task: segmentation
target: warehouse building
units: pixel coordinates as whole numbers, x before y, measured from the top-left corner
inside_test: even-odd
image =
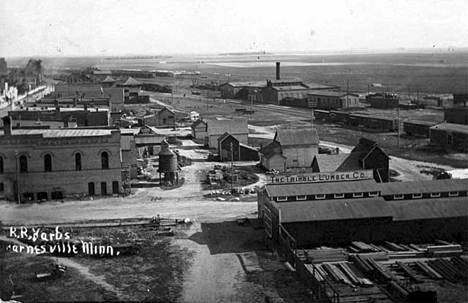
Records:
[[[430,144],[438,145],[444,147],[447,151],[452,152],[452,151],[459,152],[468,152],[468,125],[455,124],[449,123],[444,123],[433,126],[429,130]]]
[[[343,172],[329,172],[294,175],[272,175],[267,180],[267,184],[258,194],[258,210],[259,218],[264,224],[266,237],[277,242],[284,233],[295,239],[297,247],[310,247],[326,245],[346,245],[353,241],[361,241],[372,243],[388,240],[404,243],[420,243],[441,238],[458,241],[467,239],[468,179],[454,180],[436,180],[412,182],[377,183],[373,178],[373,170],[358,170]]]
[[[209,146],[210,148],[218,150],[218,139],[222,136],[227,132],[234,137],[239,141],[239,143],[247,145],[248,143],[248,125],[246,119],[238,118],[234,118],[230,119],[226,118],[214,118],[212,119],[202,120],[198,120],[191,125],[192,132],[192,136],[194,137],[196,142]]]
[[[276,132],[274,139],[271,143],[260,150],[260,160],[263,167],[269,170],[276,169],[274,170],[283,171],[295,168],[310,168],[314,157],[318,152],[319,138],[316,129],[307,128],[301,129],[287,129],[279,128]]]
[[[345,92],[339,92],[316,90],[318,91],[310,91],[307,95],[308,100],[309,104],[315,104],[314,108],[330,110],[331,109],[342,109],[346,110],[353,109],[357,109],[361,107],[359,100],[359,95]]]
[[[468,125],[468,107],[464,106],[465,107],[459,106],[455,106],[457,107],[449,108],[445,108],[444,111],[444,119],[446,123],[457,124]]]
[[[38,201],[61,199],[71,197],[118,194],[122,192],[122,174],[120,142],[120,131],[107,129],[12,129],[11,118],[7,116],[3,118],[4,122],[4,130],[0,134],[0,144],[2,148],[0,152],[0,196],[7,200]]]

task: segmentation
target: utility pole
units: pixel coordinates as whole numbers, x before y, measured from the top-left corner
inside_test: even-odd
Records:
[[[19,162],[18,164],[19,159],[19,155],[18,151],[15,151],[14,153],[15,157],[16,167],[16,180],[17,186],[16,184],[17,198],[18,202],[16,203],[20,204],[21,202],[20,197],[20,193],[19,176]]]
[[[348,100],[349,96],[349,80],[347,80],[347,88],[346,103],[346,108],[349,108],[349,98]]]
[[[231,157],[231,194],[233,190],[233,144],[231,141],[230,145]]]
[[[397,124],[398,136],[397,138],[398,148],[400,148],[400,109],[398,106],[397,111]]]

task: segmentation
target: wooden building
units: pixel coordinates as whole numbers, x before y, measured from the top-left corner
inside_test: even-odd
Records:
[[[194,141],[201,144],[208,145],[207,138],[207,124],[204,120],[200,119],[198,119],[190,126],[191,128],[192,136]]]
[[[338,92],[318,90],[309,91],[307,97],[310,104],[317,104],[313,108],[330,110],[331,109],[356,109],[361,107],[359,100],[359,95],[345,92]]]
[[[238,139],[231,135],[231,134],[227,132],[218,139],[218,145],[219,159],[221,162],[226,161],[258,161],[259,157],[258,154],[258,150],[253,147],[240,143]]]
[[[248,127],[247,120],[242,118],[234,118],[230,119],[222,118],[215,118],[206,120],[207,126],[207,132],[205,141],[209,147],[218,150],[218,139],[222,136],[227,132],[236,138],[240,143],[244,144],[248,144]]]
[[[335,171],[346,171],[362,169],[372,169],[374,173],[374,179],[378,182],[389,182],[390,177],[389,172],[389,158],[376,142],[363,138],[361,138],[359,142],[351,152],[349,155]]]
[[[446,123],[468,125],[468,107],[457,106],[455,107],[449,108],[445,108],[444,111],[444,119]]]
[[[442,146],[448,151],[468,152],[468,125],[457,124],[447,123],[443,123],[430,127],[429,131],[430,141],[431,144]]]

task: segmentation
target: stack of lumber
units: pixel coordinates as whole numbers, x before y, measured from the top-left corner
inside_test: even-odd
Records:
[[[347,253],[342,249],[316,249],[312,250],[297,250],[298,257],[302,260],[306,260],[309,262],[313,263],[334,262],[338,262],[347,260]]]
[[[363,253],[379,251],[379,249],[372,245],[370,245],[360,241],[355,241],[350,244],[352,244],[350,248],[351,251],[354,252],[359,253]]]
[[[309,272],[310,272],[317,282],[322,282],[325,280],[323,275],[322,275],[320,270],[319,270],[316,266],[314,271],[314,265],[310,264],[304,264],[304,265]]]
[[[444,279],[443,278],[438,272],[434,270],[429,266],[425,263],[421,261],[416,261],[414,264],[428,276],[433,279],[438,280]]]
[[[437,259],[435,260],[427,261],[427,263],[430,267],[436,271],[445,279],[453,283],[457,283],[462,281],[466,281],[468,277],[467,272],[459,269],[453,265],[453,264],[446,260],[442,259]]]
[[[392,242],[386,241],[385,242],[385,246],[392,251],[404,251],[408,250],[403,247],[399,245]]]
[[[392,273],[387,270],[380,264],[374,260],[372,259],[367,259],[367,261],[370,266],[373,270],[373,273],[376,278],[377,279],[381,281],[387,282],[390,281],[395,280],[395,278]]]
[[[374,285],[373,284],[369,279],[361,277],[360,278],[361,274],[357,272],[351,267],[349,263],[345,262],[341,262],[337,264],[337,266],[349,279],[354,285],[358,285],[366,287],[370,287]]]
[[[434,257],[443,257],[456,256],[461,254],[462,252],[461,246],[457,244],[450,244],[448,245],[438,245],[428,246],[427,249],[428,254],[429,254]]]
[[[405,274],[410,277],[410,279],[416,283],[423,283],[424,281],[423,279],[419,278],[416,274],[407,264],[400,262],[396,262],[396,263]]]

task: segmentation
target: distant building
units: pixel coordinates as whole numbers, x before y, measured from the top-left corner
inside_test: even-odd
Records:
[[[453,104],[456,105],[462,105],[466,106],[466,105],[468,102],[468,93],[454,93],[453,96]]]
[[[260,82],[231,82],[225,83],[220,85],[221,98],[240,99],[247,99],[252,94],[255,89],[259,91],[265,87],[266,87],[266,83],[263,81]]]
[[[165,107],[160,110],[159,111],[149,115],[146,115],[143,117],[139,119],[142,120],[142,124],[155,127],[174,127],[176,126],[175,121],[175,113],[171,110],[166,107]]]
[[[191,126],[192,136],[195,142],[206,145],[208,145],[207,128],[207,123],[201,119],[197,119]]]
[[[222,136],[227,132],[238,140],[241,144],[248,144],[248,125],[246,119],[236,118],[228,119],[218,118],[206,120],[207,126],[207,133],[205,141],[210,148],[218,149],[218,139]]]
[[[283,171],[292,168],[310,168],[314,157],[318,152],[319,139],[316,129],[312,129],[308,128],[304,129],[285,129],[279,128],[276,132],[273,142],[266,146],[260,150],[260,160],[263,166],[267,169],[273,169]]]
[[[455,107],[449,108],[445,108],[444,111],[444,118],[445,122],[449,123],[456,124],[468,125],[468,107],[457,106]]]
[[[0,134],[0,196],[8,200],[17,200],[18,196],[23,201],[59,200],[64,198],[71,197],[118,194],[122,192],[122,174],[120,142],[120,134],[119,130],[101,129],[23,129],[12,130],[11,117],[4,117],[4,130]]]
[[[468,152],[468,125],[455,124],[449,123],[443,123],[430,127],[429,131],[430,143],[437,145],[442,146],[448,151]]]
[[[359,100],[359,95],[345,92],[319,91],[310,91],[307,95],[309,104],[317,104],[313,108],[330,110],[331,109],[355,109],[361,107]]]
[[[373,93],[366,96],[366,100],[369,104],[370,102],[370,107],[374,108],[387,109],[398,108],[399,106],[399,99],[397,95],[396,94],[386,93]]]

